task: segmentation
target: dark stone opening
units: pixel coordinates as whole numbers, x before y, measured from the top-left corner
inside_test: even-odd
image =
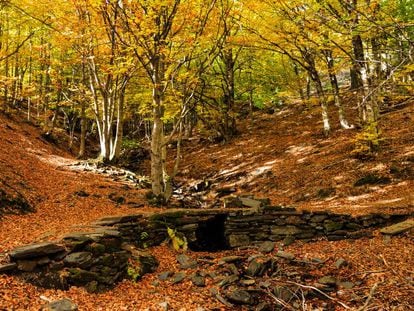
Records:
[[[229,249],[229,248],[225,234],[225,222],[227,218],[227,215],[219,214],[211,218],[206,221],[200,222],[198,228],[195,233],[196,233],[196,241],[189,243],[189,248],[194,251],[207,251],[212,252],[224,250]]]

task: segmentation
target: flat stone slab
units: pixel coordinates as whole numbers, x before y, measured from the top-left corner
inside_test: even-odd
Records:
[[[15,270],[17,268],[17,264],[15,263],[10,263],[8,264],[0,265],[0,273],[3,273]]]
[[[94,223],[94,224],[101,225],[110,226],[121,223],[132,222],[137,221],[138,219],[143,217],[143,215],[141,214],[129,214],[131,215],[115,216],[110,216],[102,218],[95,222]]]
[[[412,218],[399,223],[386,227],[380,230],[380,231],[382,234],[391,235],[395,235],[400,234],[409,230],[414,229],[414,219]]]
[[[66,249],[62,246],[58,245],[54,243],[47,242],[41,243],[33,244],[16,248],[9,253],[10,257],[14,259],[24,259],[36,257],[44,256],[57,253],[65,250]]]

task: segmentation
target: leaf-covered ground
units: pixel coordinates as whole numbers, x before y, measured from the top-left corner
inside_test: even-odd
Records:
[[[301,208],[330,210],[355,214],[375,212],[413,212],[414,171],[413,167],[414,147],[414,107],[413,105],[386,115],[381,119],[384,139],[383,148],[373,160],[361,161],[350,157],[355,131],[335,130],[328,140],[320,135],[317,109],[304,110],[299,108],[284,110],[273,115],[256,115],[240,124],[241,135],[228,144],[212,144],[198,138],[185,142],[180,182],[195,180],[212,179],[215,187],[232,186],[239,193],[252,193],[260,197],[270,197],[273,204],[295,205]],[[114,181],[107,177],[91,173],[73,170],[71,165],[78,161],[41,138],[39,129],[13,118],[0,116],[0,186],[8,191],[21,194],[37,209],[34,213],[22,215],[4,215],[0,220],[0,253],[32,241],[50,240],[70,231],[82,231],[88,223],[102,216],[141,212],[152,212],[158,210],[146,205],[144,198],[145,190],[138,190],[127,184]],[[414,270],[414,242],[412,233],[386,240],[377,234],[374,238],[352,241],[330,242],[323,240],[307,244],[297,242],[285,249],[302,258],[319,258],[328,260],[323,267],[312,272],[316,275],[332,275],[362,282],[360,287],[331,294],[337,299],[354,308],[363,306],[373,286],[378,284],[366,309],[409,310],[414,304]],[[173,310],[195,310],[199,307],[225,309],[211,294],[210,290],[215,284],[210,280],[205,288],[194,288],[189,281],[178,284],[167,282],[153,283],[158,279],[156,274],[146,276],[139,282],[124,281],[105,294],[90,294],[79,288],[72,288],[67,292],[40,289],[25,283],[15,277],[0,275],[0,310],[37,310],[44,302],[41,296],[54,300],[60,297],[69,297],[80,306],[80,310],[127,310],[160,309],[159,303],[167,301]],[[159,271],[178,269],[174,253],[165,245],[151,250],[160,261]],[[390,183],[355,187],[354,182],[368,174],[390,178]],[[352,263],[349,267],[338,271],[333,264],[340,257]],[[214,259],[237,251],[209,254]],[[126,199],[122,205],[111,199],[115,195]],[[324,306],[322,301],[309,302],[314,308]],[[207,254],[189,253],[196,258]],[[248,254],[254,253],[255,249],[242,251]],[[341,309],[340,305],[333,303],[334,308]],[[149,167],[143,162],[143,171]]]

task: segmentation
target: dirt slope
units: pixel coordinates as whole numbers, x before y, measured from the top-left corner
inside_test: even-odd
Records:
[[[36,212],[23,215],[4,215],[0,220],[0,252],[4,251],[18,245],[38,240],[50,239],[73,230],[81,232],[82,226],[102,216],[137,212],[128,203],[143,203],[143,191],[134,190],[123,184],[114,182],[108,178],[91,173],[75,171],[68,166],[78,161],[68,154],[44,140],[39,129],[17,119],[0,115],[0,188],[12,196],[17,194],[27,199],[31,206],[35,208]],[[109,196],[114,193],[126,198],[126,204],[120,205],[110,200]],[[83,190],[87,194],[81,194]],[[3,206],[0,210],[7,208]]]
[[[355,130],[347,131],[335,129],[331,137],[326,140],[320,133],[318,126],[319,114],[316,108],[306,111],[298,107],[269,115],[258,114],[240,124],[241,135],[228,144],[212,144],[200,139],[185,142],[180,182],[188,184],[188,179],[210,179],[214,182],[212,190],[225,186],[234,186],[239,193],[250,192],[260,197],[271,197],[273,203],[315,209],[326,208],[339,212],[358,214],[373,212],[413,212],[413,197],[414,107],[412,105],[385,116],[381,121],[385,140],[381,151],[373,161],[359,161],[350,156]],[[83,226],[102,216],[138,212],[127,203],[143,204],[144,191],[132,189],[126,185],[92,173],[75,171],[69,166],[77,160],[43,140],[38,129],[23,122],[0,115],[0,173],[1,187],[12,194],[21,193],[37,211],[26,215],[5,215],[0,220],[0,252],[25,243],[51,239],[68,231],[83,230]],[[375,238],[335,242],[323,240],[307,244],[296,242],[283,250],[291,252],[299,258],[319,258],[326,261],[324,268],[313,271],[315,277],[329,275],[349,279],[361,285],[339,291],[331,296],[357,309],[365,304],[373,287],[377,288],[369,301],[369,307],[378,310],[411,310],[414,303],[412,272],[414,244],[411,234],[384,240],[376,231]],[[175,285],[170,282],[159,282],[156,274],[146,276],[139,282],[124,281],[108,292],[100,294],[89,294],[84,289],[73,287],[67,292],[37,288],[15,277],[0,275],[0,310],[38,310],[46,298],[51,300],[68,297],[78,304],[81,310],[161,310],[159,303],[167,301],[173,310],[194,310],[198,308],[222,310],[227,309],[211,295],[210,288],[217,285],[209,279],[206,287],[194,289],[189,280]],[[161,261],[158,272],[179,270],[174,252],[165,245],[149,250]],[[391,179],[389,184],[354,187],[354,183],[369,172]],[[212,254],[188,252],[191,257],[207,256],[212,259],[239,253],[239,251],[227,251]],[[108,198],[113,192],[126,198],[126,204],[117,204]],[[342,257],[351,264],[342,270],[335,269],[334,262]],[[319,301],[307,303],[315,309],[324,305]],[[342,309],[328,300],[325,304],[336,310]],[[248,256],[256,253],[254,249],[242,251]],[[156,210],[144,205],[139,211]],[[83,190],[88,196],[80,195]]]
[[[216,183],[212,189],[226,186],[235,187],[238,193],[251,193],[261,197],[270,197],[273,204],[293,205],[301,208],[316,209],[329,209],[333,211],[360,214],[375,212],[387,212],[391,213],[414,210],[414,120],[414,101],[407,106],[383,115],[380,121],[383,139],[381,149],[373,159],[361,161],[351,155],[357,130],[343,130],[338,128],[335,110],[331,111],[334,128],[330,137],[326,138],[322,135],[319,109],[315,107],[294,106],[271,115],[258,114],[239,123],[240,136],[226,144],[210,144],[197,140],[186,142],[183,154],[181,177],[183,181],[189,178],[196,180],[209,179]],[[378,184],[354,186],[357,181],[368,175],[373,175],[381,179]]]

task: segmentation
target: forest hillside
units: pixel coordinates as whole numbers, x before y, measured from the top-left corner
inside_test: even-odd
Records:
[[[267,1],[241,0],[67,0],[0,0],[0,310],[360,310],[413,310],[414,217],[414,0],[289,0]]]
[[[60,141],[47,141],[39,127],[27,123],[21,114],[1,115],[2,126],[0,130],[2,186],[2,199],[20,198],[12,204],[1,205],[15,208],[2,210],[1,229],[1,250],[6,251],[20,245],[36,241],[46,241],[63,235],[68,232],[88,230],[88,224],[104,216],[157,212],[169,207],[200,208],[212,207],[223,208],[226,196],[250,193],[259,198],[269,197],[273,203],[313,210],[328,210],[335,213],[348,213],[356,215],[367,215],[371,213],[400,214],[412,213],[413,203],[412,189],[413,185],[413,103],[391,110],[381,119],[385,140],[383,146],[373,158],[360,160],[349,153],[354,144],[353,133],[348,130],[337,130],[331,139],[325,139],[313,117],[317,118],[318,108],[296,105],[268,113],[256,112],[240,125],[240,134],[227,144],[212,142],[197,134],[191,139],[183,141],[183,154],[182,165],[170,206],[159,208],[150,206],[146,197],[147,189],[139,189],[137,183],[120,179],[119,174],[122,169],[109,166],[103,172],[90,161],[88,170],[66,150],[67,142],[62,135]],[[52,298],[69,297],[87,311],[100,307],[106,309],[139,306],[155,306],[167,300],[173,308],[190,294],[181,285],[165,284],[158,288],[159,296],[150,294],[154,276],[135,283],[123,283],[115,289],[116,296],[109,294],[94,296],[78,290],[55,293],[45,291],[6,277],[1,280],[4,307],[19,306],[26,309],[34,308],[43,303],[39,298],[42,294]],[[330,267],[337,258],[344,258],[351,262],[353,274],[380,267],[381,275],[387,272],[373,254],[380,253],[387,258],[386,264],[409,270],[411,256],[394,256],[402,252],[413,251],[412,237],[396,237],[384,245],[381,235],[370,239],[351,242],[335,242],[321,241],[307,245],[297,242],[285,249],[301,258],[322,258],[332,263],[323,269],[323,275],[336,274]],[[376,303],[409,307],[410,285],[393,289],[388,281],[380,291],[386,290]],[[178,269],[173,265],[175,253],[167,246],[151,250],[161,262],[161,269]],[[221,304],[202,291],[188,303],[188,310],[201,306]],[[148,158],[139,162],[139,175],[148,173]],[[220,253],[193,253],[194,258],[212,255],[218,259],[227,254]],[[176,146],[170,144],[170,152],[176,151]],[[24,301],[30,298],[32,302],[30,307]],[[174,293],[174,298],[165,293]],[[368,255],[361,252],[373,252]]]

